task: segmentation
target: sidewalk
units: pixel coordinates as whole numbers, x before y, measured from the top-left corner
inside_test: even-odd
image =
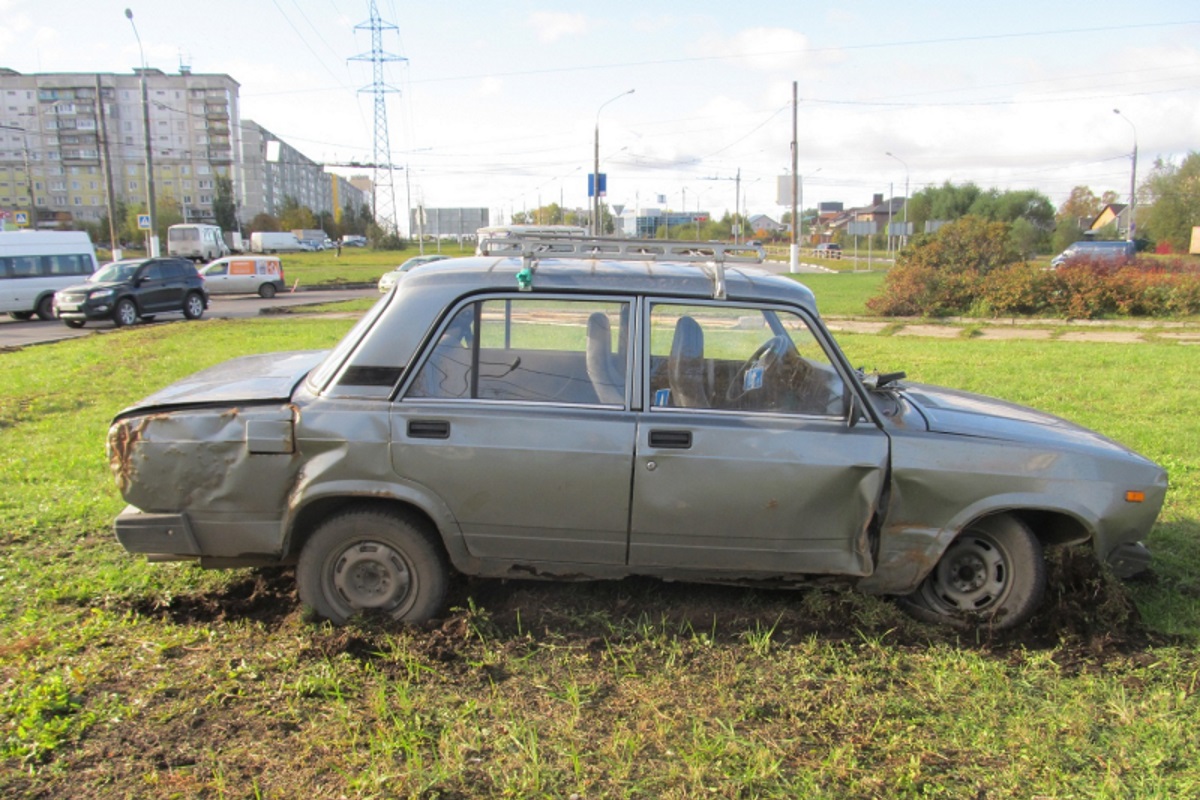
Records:
[[[877,320],[835,316],[823,318],[827,327],[836,333],[878,334],[946,339],[961,338],[988,340],[1029,340],[1122,343],[1142,343],[1152,341],[1175,342],[1182,345],[1200,345],[1200,323],[1137,320],[1105,321],[1084,320],[1062,321],[1039,319],[983,320],[952,318],[936,323],[923,320],[909,321],[895,319]]]

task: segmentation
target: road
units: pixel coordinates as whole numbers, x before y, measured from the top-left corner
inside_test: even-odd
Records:
[[[269,300],[253,295],[214,295],[204,318],[234,319],[254,317],[264,313],[264,309],[340,301],[365,297],[379,297],[378,291],[373,287],[360,289],[314,290],[280,294]],[[28,321],[13,320],[6,315],[0,315],[0,351],[79,337],[115,329],[113,322],[89,322],[83,329],[73,329],[58,321],[43,322],[36,319]],[[165,314],[156,318],[155,322],[138,324],[167,324],[184,321],[181,314]]]

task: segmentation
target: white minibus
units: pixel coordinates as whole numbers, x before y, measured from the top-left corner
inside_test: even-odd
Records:
[[[80,283],[98,267],[93,244],[86,232],[62,231],[0,231],[0,312],[6,312],[15,319],[28,320],[35,315],[42,320],[53,320],[53,296],[57,290]]]

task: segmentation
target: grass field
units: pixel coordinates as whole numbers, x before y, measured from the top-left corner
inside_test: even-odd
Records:
[[[909,620],[890,603],[829,585],[793,592],[690,586],[640,580],[584,584],[465,580],[455,585],[446,618],[417,629],[363,622],[338,630],[304,621],[288,571],[205,572],[185,565],[152,565],[126,554],[112,539],[111,520],[122,508],[102,449],[108,422],[121,407],[194,370],[242,353],[330,346],[353,322],[347,319],[291,318],[146,326],[0,354],[0,797],[93,798],[489,797],[1178,798],[1200,794],[1200,426],[1195,423],[1195,349],[1176,344],[950,341],[859,335],[840,339],[852,362],[1035,405],[1096,428],[1166,465],[1173,485],[1152,539],[1153,573],[1126,587],[1112,582],[1085,557],[1056,554],[1047,607],[1019,633],[962,636]],[[839,303],[820,290],[823,310]]]

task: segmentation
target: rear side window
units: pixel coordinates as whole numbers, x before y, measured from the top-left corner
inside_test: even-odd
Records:
[[[625,405],[628,367],[628,304],[620,301],[512,298],[476,302],[463,307],[440,331],[437,340],[409,390],[407,397],[589,405]]]

